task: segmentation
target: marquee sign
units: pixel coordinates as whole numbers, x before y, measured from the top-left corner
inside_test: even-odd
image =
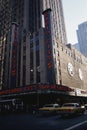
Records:
[[[45,92],[47,90],[54,91],[58,92],[56,91],[67,92],[73,92],[74,90],[70,88],[65,86],[55,85],[46,85],[42,84],[44,85],[31,85],[23,87],[15,88],[11,89],[3,90],[0,91],[0,95],[4,95],[13,94],[25,93],[30,92],[38,92],[38,90],[42,91],[43,93],[45,89]],[[12,88],[12,87],[11,86],[11,88]]]
[[[40,93],[51,91],[49,92],[61,93],[69,95],[78,96],[85,96],[83,97],[87,96],[87,91],[83,90],[80,91],[79,89],[80,93],[76,94],[75,93],[75,88],[71,88],[66,86],[58,85],[53,84],[55,85],[40,84],[42,85],[32,84],[34,85],[27,85],[29,86],[15,88],[11,87],[11,89],[4,90],[0,90],[0,96],[4,95],[2,96],[8,95],[21,94],[25,93],[24,94],[35,92],[34,93],[42,92]]]

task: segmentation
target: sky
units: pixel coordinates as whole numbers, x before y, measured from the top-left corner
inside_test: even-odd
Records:
[[[77,37],[76,30],[78,29],[78,25],[86,21],[87,21],[87,0],[62,0],[63,6],[64,15],[65,21],[66,31],[67,35],[67,39],[68,43],[74,44],[78,42]]]

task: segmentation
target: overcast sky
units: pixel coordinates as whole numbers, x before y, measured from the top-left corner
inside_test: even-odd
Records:
[[[78,29],[78,25],[86,21],[87,21],[87,0],[62,0],[64,13],[65,22],[67,35],[68,43],[74,44],[77,43],[77,39],[76,30]]]

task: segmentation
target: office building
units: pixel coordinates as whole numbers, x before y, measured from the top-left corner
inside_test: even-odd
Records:
[[[8,80],[10,75],[9,71],[11,66],[8,67],[8,64],[11,63],[12,58],[10,51],[11,43],[11,39],[12,31],[11,33],[13,27],[12,27],[12,23],[16,23],[13,26],[18,25],[18,31],[17,35],[18,40],[17,47],[17,65],[17,71],[16,80],[21,77],[19,76],[20,70],[18,68],[20,68],[20,63],[21,63],[20,59],[21,53],[21,45],[24,33],[33,33],[33,32],[38,30],[41,26],[41,19],[42,13],[41,11],[40,0],[38,0],[38,4],[37,1],[37,0],[18,0],[2,0],[4,1],[0,1],[0,31],[0,53],[1,51],[0,58],[0,66],[1,64],[0,71],[0,89],[5,89],[10,87],[9,84],[10,81]],[[6,76],[9,77],[6,82]],[[15,84],[16,86],[19,84]]]
[[[87,22],[85,22],[81,23],[78,27],[77,33],[79,48],[80,46],[80,51],[83,55],[87,57],[87,48],[86,50],[87,46]]]
[[[63,13],[62,0],[43,0],[43,10],[45,10],[49,8],[51,8],[52,12],[51,11],[52,19],[52,32],[53,40],[55,40],[55,39],[59,41],[59,42],[63,44],[67,44],[66,32],[65,27],[64,18]]]

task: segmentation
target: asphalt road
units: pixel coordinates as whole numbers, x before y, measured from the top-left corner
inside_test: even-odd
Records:
[[[23,114],[14,114],[0,115],[0,130],[87,130],[87,112],[83,115],[76,116],[61,118],[61,117],[57,115],[53,116],[40,116],[36,114],[35,115],[26,113],[27,114],[21,113]]]

